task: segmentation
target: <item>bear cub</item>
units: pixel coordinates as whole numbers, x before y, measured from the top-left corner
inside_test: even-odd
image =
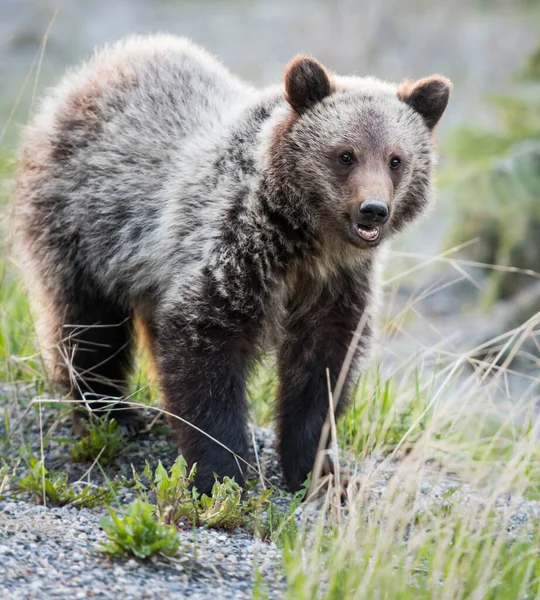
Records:
[[[185,39],[160,35],[130,38],[97,52],[89,61],[71,72],[48,95],[24,132],[16,184],[16,241],[23,272],[38,314],[40,336],[51,374],[71,396],[92,410],[107,412],[131,433],[142,427],[138,412],[121,402],[132,362],[135,322],[141,325],[151,350],[161,391],[182,454],[190,464],[197,463],[196,487],[209,493],[216,473],[244,483],[248,450],[246,378],[263,350],[275,349],[279,382],[276,404],[279,451],[288,488],[297,491],[312,468],[328,406],[328,382],[334,388],[358,322],[362,323],[359,340],[341,393],[340,414],[374,335],[382,246],[427,207],[431,199],[434,158],[433,131],[446,107],[452,84],[440,75],[394,85],[370,78],[336,76],[310,56],[296,56],[285,70],[284,84],[258,91],[235,77],[214,58]]]

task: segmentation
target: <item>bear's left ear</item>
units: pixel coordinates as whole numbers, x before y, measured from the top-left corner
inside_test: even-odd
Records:
[[[285,86],[285,96],[287,101],[296,112],[300,114],[313,106],[331,94],[334,90],[334,86],[330,76],[321,64],[316,60],[310,56],[298,55],[286,67],[284,80]]]
[[[446,108],[452,86],[451,81],[446,77],[439,75],[434,75],[414,82],[410,80],[403,81],[398,87],[397,92],[398,98],[409,105],[423,117],[428,128],[432,130],[440,119]]]

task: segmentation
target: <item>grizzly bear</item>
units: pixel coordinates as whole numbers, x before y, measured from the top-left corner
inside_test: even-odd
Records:
[[[89,61],[66,75],[44,100],[24,133],[16,184],[16,234],[24,275],[36,305],[43,348],[55,380],[90,410],[106,411],[127,431],[136,432],[142,424],[137,411],[122,402],[133,356],[135,318],[142,324],[151,348],[161,392],[182,452],[189,464],[197,463],[196,487],[208,493],[216,476],[233,476],[244,485],[248,449],[246,379],[261,353],[275,348],[279,387],[276,402],[279,452],[288,488],[298,490],[312,468],[329,404],[328,384],[334,387],[358,321],[365,320],[337,412],[341,413],[374,334],[382,246],[422,212],[431,200],[434,159],[433,130],[447,106],[451,83],[441,75],[395,85],[368,78],[335,76],[310,56],[296,56],[285,69],[284,84],[258,91],[232,75],[214,58],[187,40],[165,35],[129,38],[97,52]]]

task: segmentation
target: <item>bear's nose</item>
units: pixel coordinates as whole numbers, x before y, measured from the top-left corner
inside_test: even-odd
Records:
[[[389,214],[388,208],[386,204],[377,200],[368,199],[362,203],[359,209],[360,215],[363,221],[371,223],[375,222],[384,223],[387,221]]]

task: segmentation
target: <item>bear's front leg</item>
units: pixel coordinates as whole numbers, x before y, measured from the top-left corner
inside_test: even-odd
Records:
[[[155,346],[161,386],[167,410],[180,418],[168,417],[179,440],[180,451],[190,467],[197,462],[195,485],[200,492],[209,494],[215,480],[214,472],[220,478],[226,476],[233,477],[241,486],[245,485],[246,463],[248,448],[246,429],[247,406],[245,392],[245,379],[254,354],[255,344],[247,332],[238,327],[232,328],[199,321],[195,324],[178,317],[162,318],[157,328]]]
[[[279,355],[278,364],[279,377],[278,416],[279,451],[286,481],[290,491],[299,490],[313,467],[323,425],[329,409],[328,382],[327,369],[330,377],[331,390],[334,389],[351,340],[358,323],[364,313],[366,292],[356,288],[353,281],[340,281],[341,289],[324,289],[318,297],[312,299],[308,308],[301,300],[292,305]],[[367,318],[337,408],[337,417],[347,406],[351,385],[357,370],[357,365],[371,338],[371,327]],[[303,298],[311,297],[304,293]]]

